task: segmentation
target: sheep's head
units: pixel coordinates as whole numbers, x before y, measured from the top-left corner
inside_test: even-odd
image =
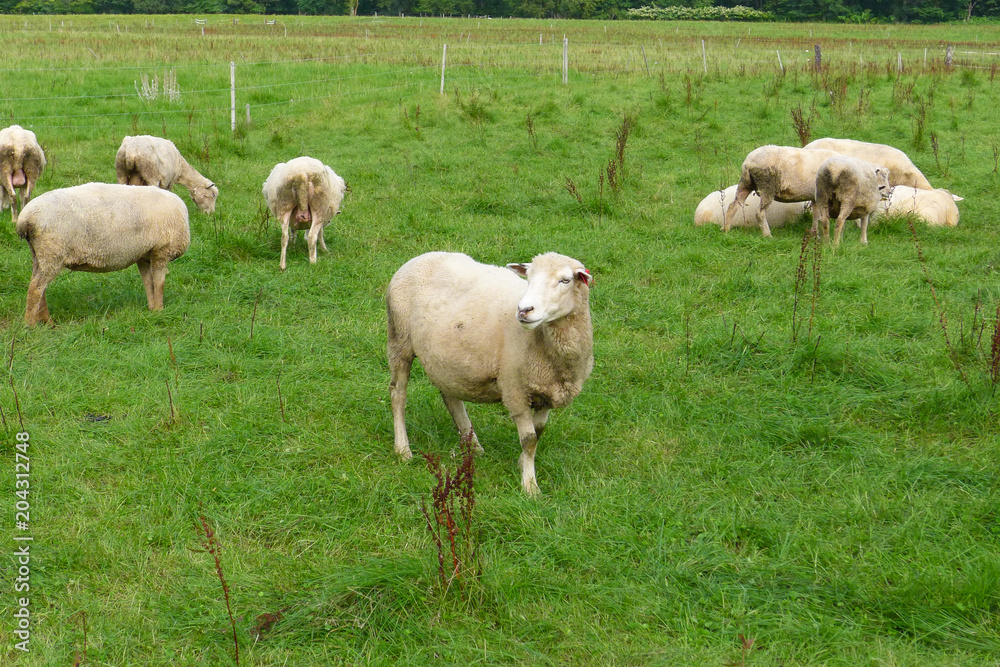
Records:
[[[218,188],[213,183],[209,181],[204,186],[195,188],[191,192],[192,198],[200,211],[206,214],[212,214],[215,209],[215,205],[219,192]]]
[[[880,166],[875,169],[876,181],[881,201],[882,200],[888,200],[891,193],[891,189],[889,183],[889,179],[890,173],[888,169]]]
[[[530,330],[546,323],[560,319],[572,313],[578,304],[578,289],[582,286],[588,289],[593,283],[593,278],[582,263],[574,259],[554,253],[536,256],[529,264],[508,264],[507,267],[528,280],[527,291],[518,303],[516,317],[523,327]]]

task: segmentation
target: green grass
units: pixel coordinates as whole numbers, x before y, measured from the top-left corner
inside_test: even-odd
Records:
[[[222,191],[214,217],[192,211],[192,248],[170,267],[163,312],[149,313],[137,272],[61,275],[47,293],[56,328],[21,326],[31,257],[7,219],[0,227],[0,318],[3,368],[3,487],[13,509],[15,396],[31,439],[31,653],[0,648],[13,665],[71,664],[86,635],[87,665],[229,664],[233,647],[220,584],[194,527],[201,514],[216,528],[245,664],[741,664],[740,633],[755,640],[746,665],[982,665],[1000,662],[1000,518],[998,400],[987,367],[997,301],[995,119],[1000,90],[990,68],[943,70],[939,39],[996,50],[1000,27],[749,25],[761,43],[745,53],[747,25],[597,22],[288,18],[288,38],[261,26],[215,21],[205,38],[183,17],[58,18],[7,18],[0,93],[3,116],[35,130],[51,161],[37,191],[114,178],[113,156],[124,133],[166,134]],[[420,252],[445,249],[502,265],[552,249],[582,259],[594,275],[595,372],[573,405],[553,415],[536,459],[542,498],[529,501],[519,488],[517,431],[500,406],[469,406],[485,454],[477,462],[477,516],[482,574],[465,597],[438,588],[437,558],[419,506],[434,480],[421,463],[400,464],[392,450],[382,292],[396,268]],[[745,153],[763,143],[798,145],[789,110],[814,111],[811,137],[846,136],[890,143],[906,150],[932,183],[963,195],[959,228],[916,228],[928,273],[946,313],[951,355],[906,221],[875,225],[864,249],[849,225],[842,247],[822,254],[821,288],[808,337],[811,282],[798,304],[804,326],[792,342],[795,277],[805,220],[763,240],[755,231],[694,228],[693,208],[710,191],[735,182]],[[275,163],[304,154],[320,158],[348,180],[351,192],[325,235],[331,251],[310,267],[301,238],[278,271],[279,231],[263,214],[260,185]],[[437,393],[418,369],[410,386],[408,424],[415,451],[456,453],[459,440]],[[782,78],[770,54],[812,44],[813,30],[822,30],[831,68],[822,77],[789,56]],[[132,81],[177,66],[182,102],[140,102]],[[624,115],[634,118],[620,193],[600,184]],[[253,121],[229,132],[228,62],[237,61],[239,119],[250,102]],[[700,36],[730,45],[701,72]],[[559,37],[571,39],[570,84],[560,85]],[[15,596],[8,585],[0,599],[1,627],[10,628]],[[251,631],[259,614],[282,618],[256,641]],[[439,95],[441,43],[449,41],[446,95]],[[911,58],[901,76],[894,69],[901,44]],[[664,59],[687,49],[689,60]]]

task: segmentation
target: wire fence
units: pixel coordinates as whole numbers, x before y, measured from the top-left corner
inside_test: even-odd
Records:
[[[567,86],[582,79],[695,76],[777,76],[793,72],[816,72],[816,47],[809,38],[781,39],[752,32],[760,27],[749,26],[745,37],[670,34],[669,27],[631,43],[608,41],[574,43],[565,33],[531,27],[492,27],[489,20],[472,19],[437,44],[428,43],[437,33],[415,42],[404,26],[377,20],[339,24],[311,37],[316,22],[291,20],[248,24],[232,18],[159,17],[74,26],[71,18],[28,17],[0,20],[0,34],[19,32],[105,33],[111,41],[80,40],[76,48],[89,50],[94,62],[71,65],[7,66],[0,55],[0,114],[26,127],[83,129],[104,127],[107,120],[129,120],[134,128],[155,117],[164,128],[200,122],[263,122],[309,112],[310,105],[324,101],[378,99],[438,90],[459,91],[484,87],[524,88],[560,85],[568,73]],[[946,68],[947,46],[839,39],[823,42],[821,70],[829,74],[866,71],[910,76]],[[153,39],[198,41],[204,28],[221,31],[203,38],[209,47],[221,39],[232,58],[207,57],[205,48],[189,49],[174,62],[141,61],[122,35],[142,34],[141,44]],[[976,68],[997,72],[1000,49],[961,49],[954,49],[951,69]],[[245,51],[239,49],[249,27],[266,32],[267,39],[249,42]],[[315,52],[303,57],[282,57],[302,50]],[[265,59],[254,56],[263,50],[276,55]],[[235,89],[230,77],[230,62],[235,66]],[[563,61],[564,38],[568,44],[566,65]],[[294,39],[283,36],[291,25]]]

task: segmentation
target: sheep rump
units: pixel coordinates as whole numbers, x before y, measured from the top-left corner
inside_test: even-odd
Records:
[[[33,261],[32,276],[28,289],[24,323],[50,322],[45,296],[46,287],[65,269],[100,273],[121,270],[136,263],[144,283],[149,310],[157,310],[163,308],[163,288],[169,262],[184,254],[190,243],[187,207],[177,195],[155,187],[92,183],[50,191],[32,200],[22,211],[16,226],[17,233],[29,243]]]
[[[481,451],[463,402],[503,403],[517,427],[522,450],[520,461],[523,488],[530,496],[538,493],[534,462],[537,442],[547,422],[550,409],[568,406],[579,393],[593,367],[592,330],[589,307],[590,274],[578,260],[552,253],[536,256],[530,264],[512,264],[505,268],[481,264],[460,253],[431,252],[412,259],[395,272],[387,291],[387,349],[391,375],[391,398],[395,435],[395,451],[407,460],[412,457],[405,426],[406,389],[414,357],[419,359],[427,376],[439,390],[461,436],[471,438],[477,450]]]
[[[155,186],[167,190],[172,190],[173,186],[178,183],[186,188],[199,210],[206,214],[213,213],[219,192],[214,183],[203,176],[185,160],[173,142],[163,138],[146,135],[124,137],[116,156],[115,165],[118,184]]]
[[[816,233],[822,222],[824,239],[829,240],[830,215],[837,215],[836,235],[832,244],[839,245],[846,219],[861,219],[861,245],[867,245],[867,230],[870,216],[877,208],[880,202],[889,197],[889,171],[884,167],[848,156],[836,156],[824,162],[816,177],[816,196],[813,211],[812,233]]]
[[[757,213],[757,220],[763,236],[767,237],[771,235],[766,213],[773,201],[788,203],[812,201],[815,197],[816,174],[825,160],[838,154],[831,151],[815,150],[781,146],[767,145],[750,152],[741,167],[741,176],[734,199],[727,209],[722,231],[727,231],[732,227],[738,207],[742,206],[751,192],[757,192],[760,198],[760,207]]]
[[[958,226],[960,214],[956,202],[964,199],[944,189],[917,189],[906,186],[897,186],[892,189],[888,200],[882,202],[872,216],[872,221],[888,217],[904,216],[912,214],[932,226]]]
[[[310,263],[315,264],[317,260],[317,241],[322,251],[327,251],[324,236],[324,229],[334,215],[339,214],[346,188],[346,182],[330,168],[317,159],[303,156],[275,166],[263,185],[262,192],[270,211],[279,221],[282,231],[280,268],[283,272],[286,268],[286,258],[290,232],[293,239],[298,230],[306,229]]]
[[[19,209],[31,200],[31,193],[46,164],[46,159],[34,133],[16,124],[0,130],[0,183],[2,183],[2,199],[0,205],[4,208],[11,207],[12,219],[16,224]]]

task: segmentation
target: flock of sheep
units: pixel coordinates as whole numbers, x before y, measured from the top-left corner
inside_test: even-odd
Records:
[[[551,409],[566,406],[578,395],[593,366],[589,290],[594,280],[581,262],[555,253],[542,254],[527,263],[500,268],[481,264],[462,254],[431,252],[410,260],[393,276],[387,292],[388,344],[396,451],[405,459],[411,458],[404,417],[407,385],[413,360],[419,357],[428,377],[439,390],[461,434],[481,451],[463,402],[503,402],[517,427],[522,447],[520,462],[523,489],[530,495],[538,494],[534,462],[536,446]],[[186,187],[201,212],[213,213],[219,189],[188,164],[171,141],[151,136],[125,137],[116,157],[117,184],[93,183],[54,190],[31,199],[31,192],[46,163],[34,133],[14,125],[0,132],[0,171],[4,204],[11,206],[17,233],[29,243],[33,262],[25,313],[25,324],[51,323],[44,290],[65,269],[107,273],[136,265],[143,279],[149,310],[162,309],[164,284],[168,263],[185,253],[191,241],[187,205],[169,190],[178,183]],[[310,263],[317,262],[317,245],[326,251],[323,229],[339,211],[347,188],[344,179],[317,159],[303,156],[275,166],[261,188],[270,212],[278,219],[282,230],[280,269],[285,270],[289,234],[306,228]]]
[[[890,146],[845,139],[824,138],[814,141],[801,148],[767,145],[750,152],[742,165],[739,184],[705,197],[695,211],[695,224],[719,223],[726,232],[733,226],[759,226],[764,236],[770,236],[770,228],[785,224],[801,216],[811,203],[813,218],[812,232],[816,233],[822,223],[824,238],[829,239],[830,216],[837,218],[834,245],[840,244],[845,219],[857,219],[861,228],[861,244],[867,244],[867,229],[870,217],[901,216],[911,214],[933,225],[956,226],[959,220],[959,212],[955,202],[963,199],[943,189],[934,189],[903,151]]]
[[[552,409],[567,406],[575,399],[594,366],[589,294],[594,279],[580,261],[553,252],[537,256],[529,263],[498,267],[481,264],[460,253],[430,252],[411,259],[394,274],[387,289],[387,347],[396,451],[404,460],[412,457],[405,425],[407,386],[413,361],[418,357],[429,379],[440,392],[460,434],[482,452],[463,402],[503,402],[516,426],[523,451],[519,460],[524,492],[538,494],[534,462],[537,443]],[[125,137],[116,157],[117,184],[92,183],[48,192],[31,200],[31,192],[46,163],[33,133],[14,125],[0,131],[0,173],[4,205],[10,205],[18,234],[30,244],[33,263],[25,314],[27,325],[50,321],[44,289],[64,269],[107,273],[136,264],[144,282],[149,310],[161,309],[167,264],[187,251],[190,240],[187,206],[169,189],[178,182],[187,188],[200,211],[212,213],[219,190],[185,161],[171,141],[149,136]],[[912,213],[934,225],[957,225],[956,197],[931,185],[903,152],[886,145],[823,138],[802,148],[765,146],[752,151],[743,162],[739,184],[706,197],[696,209],[695,224],[717,223],[726,231],[736,224],[757,224],[766,237],[770,229],[800,216],[812,202],[814,234],[821,224],[828,240],[830,216],[837,216],[834,244],[840,243],[845,219],[860,219],[861,243],[867,243],[868,216]],[[316,158],[300,157],[275,166],[263,185],[263,195],[282,228],[280,268],[285,271],[289,234],[306,228],[310,263],[316,263],[316,244],[326,251],[322,230],[339,211],[347,187],[343,179]]]

